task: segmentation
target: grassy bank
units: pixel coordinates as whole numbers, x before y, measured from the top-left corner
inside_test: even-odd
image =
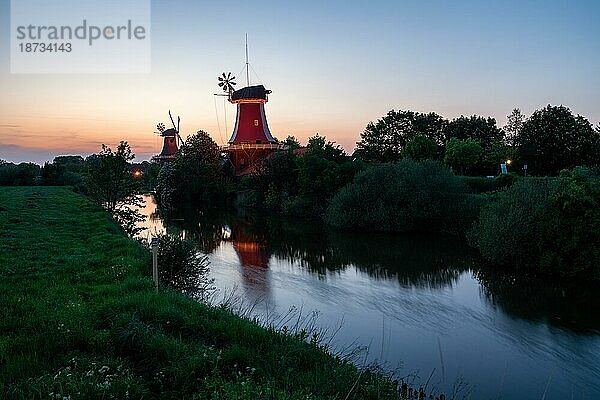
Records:
[[[0,188],[0,398],[101,398],[296,399],[374,399],[398,397],[393,383],[377,374],[359,371],[351,364],[331,356],[316,344],[307,343],[299,337],[286,336],[261,327],[226,310],[203,305],[174,292],[154,293],[148,273],[150,257],[143,247],[126,237],[103,210],[66,188],[23,187]]]

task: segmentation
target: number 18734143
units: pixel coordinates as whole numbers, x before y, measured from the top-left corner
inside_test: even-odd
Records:
[[[70,53],[72,50],[72,44],[67,42],[68,43],[58,43],[30,42],[25,43],[19,43],[19,48],[20,52],[25,53]]]

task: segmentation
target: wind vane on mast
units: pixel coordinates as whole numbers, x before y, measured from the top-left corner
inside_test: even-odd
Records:
[[[249,81],[249,66],[248,47],[248,34],[246,34],[245,50],[246,58],[246,69],[247,87],[249,87],[250,86]]]

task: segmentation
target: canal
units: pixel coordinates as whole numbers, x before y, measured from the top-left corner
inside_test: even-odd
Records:
[[[407,380],[450,395],[458,393],[456,398],[495,399],[600,399],[600,293],[597,286],[567,285],[529,280],[496,272],[483,266],[477,255],[462,240],[446,236],[349,233],[332,230],[315,221],[287,220],[261,215],[203,215],[198,212],[166,224],[155,215],[155,206],[150,196],[143,211],[149,218],[145,235],[164,230],[182,235],[196,243],[199,251],[208,255],[212,275],[221,294],[232,293],[251,315],[264,321],[293,326],[300,324],[326,332],[334,351],[345,353],[361,349],[354,359],[357,364],[376,362]]]

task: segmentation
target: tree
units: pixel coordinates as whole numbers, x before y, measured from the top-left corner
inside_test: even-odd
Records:
[[[478,141],[472,138],[463,139],[451,138],[446,145],[446,150],[444,160],[445,163],[456,169],[456,168],[460,169],[461,175],[464,175],[466,171],[473,169],[479,161],[484,151]]]
[[[281,143],[287,146],[288,151],[289,150],[295,150],[301,148],[301,145],[299,141],[294,136],[290,135],[286,136],[288,137]]]
[[[504,163],[508,160],[511,160],[510,169],[513,172],[520,170],[522,166],[519,158],[517,149],[514,147],[502,142],[493,142],[489,148],[485,150],[480,163],[482,171],[488,174],[497,174],[499,169],[500,164]]]
[[[390,110],[387,115],[381,118],[376,123],[370,122],[361,134],[361,139],[357,144],[357,153],[363,160],[386,162],[400,160],[400,151],[407,141],[406,135],[410,130],[412,123],[412,112],[399,110],[400,111]]]
[[[432,140],[439,147],[443,147],[445,143],[445,128],[448,122],[445,118],[433,112],[425,114],[419,113],[414,113],[412,130],[413,134],[417,135],[419,134]]]
[[[40,166],[33,163],[23,163],[17,164],[4,162],[0,164],[0,186],[32,186],[36,184],[40,171]]]
[[[298,208],[299,214],[307,214],[318,215],[322,213],[327,205],[327,201],[332,197],[336,190],[352,179],[341,173],[339,166],[348,160],[344,150],[333,142],[327,141],[326,138],[317,134],[313,137],[309,138],[306,153],[298,159],[298,182],[301,204],[291,206],[292,210],[288,210],[294,212],[293,208]]]
[[[579,115],[575,116],[568,107],[560,106],[553,106],[549,105],[541,110],[535,111],[529,119],[525,121],[516,142],[518,146],[520,155],[523,161],[529,164],[531,173],[538,175],[556,175],[560,170],[572,168],[576,166],[594,165],[600,162],[600,132],[594,129],[587,119]]]
[[[497,127],[495,119],[490,117],[486,118],[474,115],[470,117],[461,116],[449,122],[445,128],[445,136],[447,140],[452,138],[461,139],[473,139],[478,141],[483,148],[487,148],[487,145],[493,142],[502,141],[504,137],[504,133]]]
[[[82,172],[85,168],[85,160],[80,156],[70,156],[58,156],[53,159],[53,164],[59,166],[63,166],[66,170],[71,172],[78,173]]]
[[[515,108],[509,116],[507,116],[507,123],[504,128],[505,134],[505,140],[508,145],[514,146],[516,140],[519,136],[522,129],[525,117],[519,108]]]
[[[376,161],[385,162],[396,161],[401,158],[401,152],[405,145],[416,135],[420,134],[433,140],[438,146],[442,146],[444,142],[444,128],[447,121],[435,113],[423,114],[410,111],[400,111],[391,110],[387,115],[379,119],[376,123],[370,122],[361,134],[361,139],[357,144],[357,149],[354,155],[368,161]]]
[[[85,181],[88,195],[95,201],[112,214],[126,232],[133,236],[144,229],[137,228],[137,224],[146,218],[136,210],[144,205],[140,192],[140,181],[132,174],[130,163],[135,157],[127,141],[121,141],[115,152],[103,143],[101,153],[89,156],[86,161],[88,167]]]
[[[226,189],[218,146],[206,132],[199,131],[195,134],[189,136],[174,159],[163,165],[158,175],[157,181],[156,192],[159,203],[168,208],[186,204],[194,204],[201,207],[213,207],[225,200]]]
[[[89,196],[109,211],[112,212],[122,203],[126,203],[138,194],[139,181],[135,179],[130,169],[129,162],[135,157],[128,143],[122,140],[114,153],[111,148],[102,143],[102,149],[100,153],[89,156],[87,160],[88,166],[86,181]]]
[[[438,152],[438,147],[434,141],[428,137],[421,134],[417,134],[406,144],[402,151],[402,156],[405,158],[409,158],[413,160],[418,161],[429,159],[433,159],[437,158]]]
[[[40,185],[45,186],[58,186],[63,185],[64,180],[64,176],[66,169],[63,165],[52,163],[46,162],[41,169],[40,176]]]
[[[56,156],[52,163],[45,163],[41,170],[39,184],[47,186],[73,186],[77,188],[77,190],[83,190],[82,183],[82,176],[86,171],[87,166],[83,157],[79,156]]]

